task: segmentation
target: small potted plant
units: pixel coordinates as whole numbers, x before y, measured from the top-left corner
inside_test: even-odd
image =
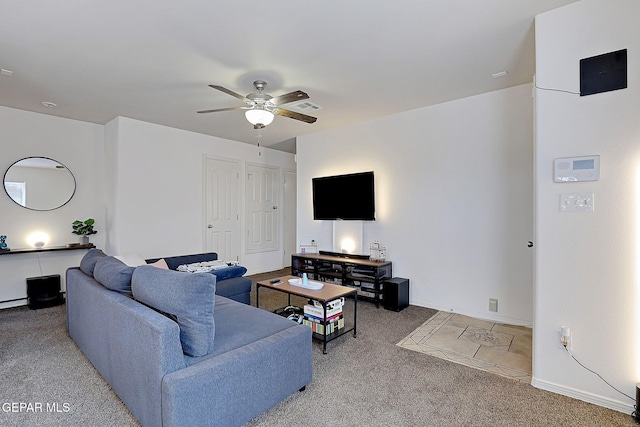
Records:
[[[89,235],[95,234],[98,232],[93,229],[94,222],[95,223],[94,219],[90,218],[83,222],[79,220],[75,220],[72,224],[73,229],[73,233],[81,236],[80,240],[81,244],[85,245],[89,244]]]

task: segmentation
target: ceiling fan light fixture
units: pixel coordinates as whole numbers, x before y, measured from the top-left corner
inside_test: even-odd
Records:
[[[245,116],[248,121],[255,126],[259,125],[266,126],[272,122],[274,118],[274,114],[268,110],[260,109],[250,109],[245,112]]]
[[[235,107],[221,108],[197,111],[199,113],[209,113],[236,110],[245,110],[245,117],[254,127],[254,129],[261,129],[272,123],[275,115],[289,118],[311,124],[316,122],[318,118],[307,115],[300,111],[296,112],[282,107],[295,101],[297,105],[310,97],[304,92],[299,90],[274,97],[262,91],[267,84],[263,81],[255,81],[254,84],[259,93],[251,93],[246,96],[241,95],[231,90],[221,86],[215,85],[209,85],[209,87],[218,90],[234,97],[245,103],[247,106],[239,107]],[[304,105],[310,107],[313,105],[314,109],[320,109],[313,104]]]

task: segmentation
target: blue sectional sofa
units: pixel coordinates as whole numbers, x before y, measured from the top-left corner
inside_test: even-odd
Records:
[[[212,272],[216,277],[216,294],[232,299],[245,304],[250,304],[251,280],[243,276],[247,271],[245,267],[239,266],[234,266],[227,269]],[[178,266],[185,264],[199,263],[218,259],[217,253],[213,252],[205,253],[177,256],[163,258],[171,270],[176,270]],[[159,261],[159,258],[146,260],[149,264]]]
[[[312,379],[311,352],[311,329],[271,313],[220,295],[217,291],[221,286],[226,294],[244,300],[243,292],[232,291],[232,282],[217,286],[233,278],[217,281],[214,275],[207,273],[185,273],[148,266],[129,267],[117,259],[90,251],[83,259],[79,268],[68,268],[66,275],[67,303],[67,328],[70,336],[143,426],[240,426],[298,390],[302,390]],[[169,266],[177,265],[166,259]]]

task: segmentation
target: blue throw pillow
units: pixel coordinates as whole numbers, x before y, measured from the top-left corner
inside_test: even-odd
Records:
[[[132,279],[132,289],[134,298],[142,303],[162,312],[167,313],[175,317],[180,329],[180,336],[183,352],[190,356],[196,357],[206,355],[213,351],[213,343],[215,335],[214,308],[215,289],[216,279],[207,273],[187,273],[161,269],[151,266],[140,266],[135,269]]]
[[[94,271],[94,278],[108,289],[121,293],[130,297],[132,296],[131,287],[131,280],[134,268],[129,266],[112,256],[107,256],[97,260]]]
[[[94,271],[96,263],[99,259],[108,256],[103,253],[101,249],[92,248],[84,255],[80,263],[80,270],[85,274],[91,277],[94,277]]]
[[[230,266],[230,267],[214,270],[213,269],[210,273],[216,276],[218,282],[226,279],[243,276],[248,270],[243,266]]]

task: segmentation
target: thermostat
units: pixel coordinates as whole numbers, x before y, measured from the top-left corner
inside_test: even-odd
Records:
[[[554,182],[561,183],[587,181],[595,181],[599,180],[600,174],[600,155],[594,156],[575,157],[563,158],[554,159]]]

